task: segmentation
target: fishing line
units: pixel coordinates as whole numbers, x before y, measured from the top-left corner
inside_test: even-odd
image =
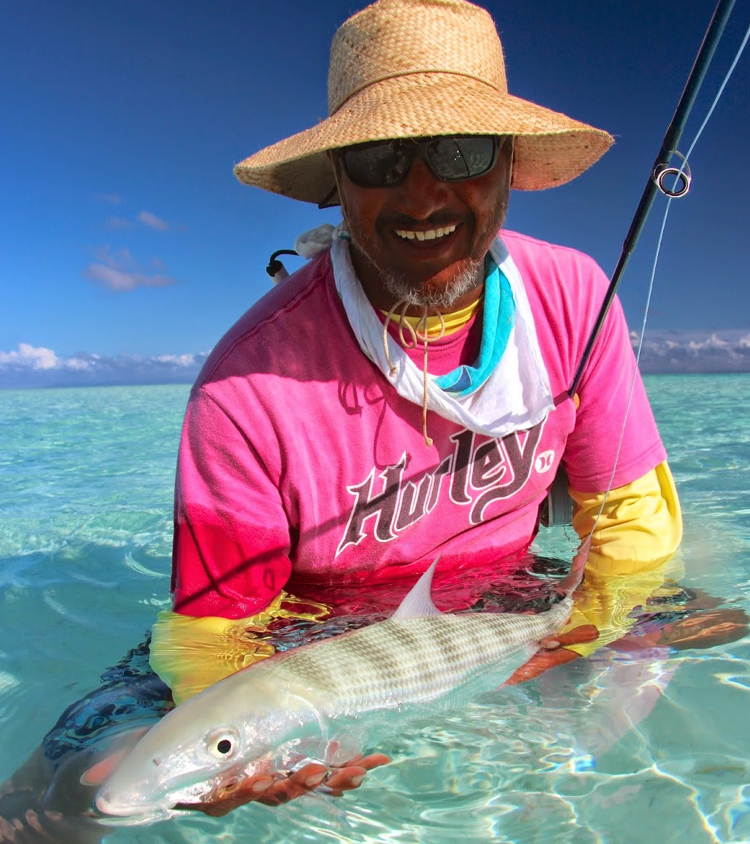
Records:
[[[719,101],[730,78],[733,73],[750,38],[750,25],[747,31],[735,57],[728,71],[706,116],[685,156],[685,164],[690,157],[699,139],[707,125],[712,115],[715,108]]]
[[[613,487],[616,471],[624,439],[625,431],[631,407],[632,398],[639,370],[639,366],[655,279],[656,272],[661,250],[663,238],[670,209],[674,197],[668,197],[667,203],[657,243],[647,294],[640,335],[635,358],[635,365],[630,384],[624,417],[616,450],[612,472],[600,507],[593,525],[585,541],[590,542],[601,518],[609,496]]]
[[[736,0],[719,0],[691,70],[673,117],[669,125],[623,245],[621,253],[595,323],[568,391],[570,398],[574,396],[614,298],[624,270],[634,249],[658,190],[664,190],[663,179],[665,169],[669,169],[669,161],[674,154],[682,132]]]
[[[691,177],[688,161],[716,108],[750,38],[750,26],[747,31],[710,107],[687,152],[684,156],[675,150],[671,151],[683,159],[679,168],[670,167],[665,164],[663,169],[654,168],[653,178],[659,188],[668,198],[658,238],[649,282],[640,334],[636,354],[636,364],[630,385],[623,423],[616,451],[612,473],[594,524],[585,542],[590,542],[602,515],[608,498],[613,486],[617,466],[621,450],[635,386],[642,352],[657,268],[670,209],[674,199],[683,197],[689,189]],[[667,174],[675,176],[671,189],[664,186],[664,178]]]

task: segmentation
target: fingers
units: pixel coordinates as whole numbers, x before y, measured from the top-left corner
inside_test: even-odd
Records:
[[[375,753],[365,757],[360,760],[351,760],[367,770],[371,770],[377,767],[391,763],[392,758],[382,753]]]
[[[326,788],[334,796],[341,796],[344,792],[358,788],[362,782],[366,772],[382,765],[389,764],[392,760],[386,754],[376,753],[365,756],[358,756],[351,760],[347,765],[332,769],[331,773],[325,781]]]
[[[261,791],[256,800],[266,805],[278,805],[306,794],[318,787],[326,778],[329,770],[323,765],[316,763],[312,763],[302,767],[284,779],[273,780],[268,787]]]
[[[281,778],[267,773],[261,773],[241,780],[228,783],[212,794],[209,800],[194,804],[179,804],[174,808],[196,810],[213,817],[222,817],[239,807],[255,801],[270,805],[279,805],[307,793],[317,787],[325,778],[328,772],[326,766],[316,763],[307,765],[285,778]]]
[[[288,801],[311,791],[321,785],[325,785],[327,793],[333,796],[342,796],[344,792],[353,790],[359,787],[368,771],[390,762],[391,758],[380,752],[366,756],[357,756],[346,765],[334,767],[328,770],[317,764],[311,764],[306,766],[280,782],[285,788],[274,785],[261,795],[260,802],[270,805]]]
[[[540,647],[544,649],[551,650],[566,646],[592,642],[599,638],[599,630],[593,625],[582,625],[568,631],[556,635],[543,638],[540,642]]]
[[[339,768],[333,769],[330,775],[326,779],[325,784],[330,794],[334,796],[341,796],[346,791],[356,789],[361,783],[368,770],[360,765],[350,765]]]
[[[40,815],[34,809],[27,809],[20,817],[11,817],[8,821],[0,816],[0,844],[23,844],[30,841],[37,842],[47,841],[52,842],[68,840],[51,836],[49,831],[42,826]],[[43,812],[41,816],[54,821],[59,821],[61,817],[55,813]]]
[[[658,640],[659,645],[665,645],[679,650],[689,648],[705,648],[728,643],[744,637],[747,633],[748,617],[743,610],[728,609],[700,612],[666,625],[661,629]]]
[[[331,768],[341,768],[353,765],[357,765],[369,770],[389,763],[393,760],[388,756],[382,753],[375,753],[365,756],[360,754],[348,760],[345,764],[340,766],[332,765]]]
[[[527,681],[536,677],[548,670],[559,665],[578,659],[578,654],[563,648],[553,650],[540,650],[526,663],[515,671],[507,681],[505,685],[512,685]]]
[[[180,809],[195,810],[214,817],[222,817],[240,806],[256,801],[271,806],[279,805],[309,793],[322,785],[326,785],[326,792],[334,796],[341,796],[344,792],[358,788],[368,771],[390,762],[391,758],[379,752],[365,756],[359,756],[343,766],[329,768],[319,763],[311,763],[285,777],[264,773],[226,784],[206,801],[198,804],[178,804],[175,808]]]

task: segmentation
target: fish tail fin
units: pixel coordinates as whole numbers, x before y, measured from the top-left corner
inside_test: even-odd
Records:
[[[579,549],[572,562],[570,570],[566,576],[557,583],[555,589],[560,593],[561,597],[567,597],[571,596],[583,580],[585,568],[590,549],[590,542],[588,539]]]

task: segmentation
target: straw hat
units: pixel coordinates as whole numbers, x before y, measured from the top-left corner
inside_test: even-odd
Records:
[[[546,189],[570,181],[596,162],[614,140],[608,133],[508,94],[502,48],[493,20],[487,11],[464,0],[379,0],[348,19],[335,34],[332,44],[328,85],[329,117],[315,126],[261,150],[235,166],[234,173],[241,182],[304,201],[320,203],[336,189],[327,150],[375,140],[461,134],[516,136],[512,188],[527,190]]]

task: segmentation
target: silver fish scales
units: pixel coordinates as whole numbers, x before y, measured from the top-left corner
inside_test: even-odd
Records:
[[[295,753],[324,748],[355,736],[369,740],[382,712],[412,708],[418,713],[424,704],[441,706],[474,684],[483,682],[485,690],[501,683],[536,651],[541,639],[558,631],[572,612],[572,593],[583,576],[585,553],[580,552],[558,590],[565,596],[549,611],[537,614],[487,613],[442,614],[430,599],[431,580],[438,560],[427,570],[391,618],[351,632],[289,650],[235,673],[179,705],[145,734],[100,791],[95,804],[103,814],[130,824],[167,818],[176,804],[204,802],[220,791],[226,783],[265,770],[270,759],[291,759]]]
[[[485,613],[444,614],[412,619],[389,619],[329,640],[326,647],[306,646],[288,652],[280,659],[261,664],[278,681],[314,692],[319,711],[329,717],[351,716],[366,711],[432,700],[452,692],[483,667],[505,661],[516,654],[515,663],[522,664],[535,650],[539,640],[558,631],[570,615],[573,601],[566,597],[547,612],[535,614]]]

